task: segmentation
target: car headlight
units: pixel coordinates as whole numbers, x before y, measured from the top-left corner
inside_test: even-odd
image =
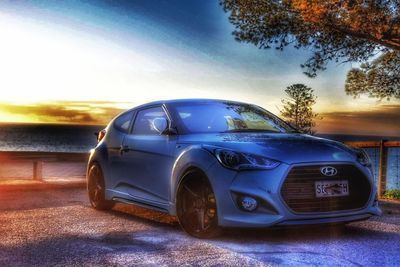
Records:
[[[357,160],[358,162],[363,165],[367,167],[371,167],[372,166],[371,161],[368,155],[364,150],[360,149],[356,151]]]
[[[273,160],[265,157],[252,154],[236,152],[231,150],[225,149],[215,149],[213,152],[218,160],[224,167],[236,170],[253,169],[272,169],[278,166],[280,163],[279,161]]]

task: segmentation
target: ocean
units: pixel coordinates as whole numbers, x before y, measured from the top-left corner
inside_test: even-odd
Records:
[[[103,126],[75,125],[45,124],[0,124],[0,151],[29,151],[52,152],[87,152],[96,145],[97,141],[94,133],[99,131],[105,127]]]

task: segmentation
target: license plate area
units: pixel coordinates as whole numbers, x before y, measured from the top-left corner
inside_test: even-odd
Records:
[[[325,181],[316,181],[315,184],[315,193],[316,197],[320,198],[329,197],[333,197],[348,196],[349,194],[349,189],[348,180],[329,180]]]

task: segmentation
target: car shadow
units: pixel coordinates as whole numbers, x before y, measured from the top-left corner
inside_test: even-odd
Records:
[[[106,212],[114,216],[130,220],[134,220],[138,222],[145,223],[152,226],[164,226],[179,229],[179,223],[176,217],[168,214],[148,209],[133,205],[130,205],[121,203],[117,203],[112,210]]]
[[[189,265],[200,266],[206,265],[217,266],[226,266],[221,262],[225,258],[219,253],[226,251],[234,258],[242,254],[258,261],[279,264],[281,259],[285,259],[284,263],[294,257],[301,257],[333,260],[347,266],[359,265],[340,256],[327,254],[320,251],[313,251],[307,248],[287,246],[301,237],[301,244],[309,244],[311,239],[319,235],[319,238],[333,238],[326,231],[322,236],[318,229],[298,230],[293,229],[243,230],[238,229],[219,238],[212,240],[199,240],[178,232],[172,225],[167,226],[118,211],[106,211],[114,215],[135,220],[142,220],[149,224],[158,225],[158,229],[149,229],[134,231],[102,231],[91,233],[50,235],[46,238],[28,240],[24,238],[0,245],[0,266],[121,266],[130,266],[143,265],[146,261],[148,265],[157,266],[162,265],[171,266]],[[351,226],[345,228],[341,235],[354,234],[356,238],[362,236],[374,239],[368,235],[371,231],[361,233]],[[394,237],[387,233],[379,238],[389,240]],[[227,241],[228,246],[221,245],[221,241]],[[232,264],[232,258],[228,261]]]
[[[267,241],[272,243],[287,242],[292,242],[303,241],[301,242],[327,240],[333,239],[350,240],[367,238],[369,239],[373,236],[379,236],[381,239],[384,235],[391,239],[396,235],[400,235],[400,233],[390,233],[382,231],[378,229],[370,229],[366,227],[362,227],[357,223],[351,223],[346,225],[329,225],[295,226],[278,228],[254,229],[236,229],[234,228],[224,229],[224,234],[217,240],[222,241],[237,242],[244,243],[249,242],[253,243],[258,241],[263,242]]]
[[[345,225],[319,225],[301,226],[277,227],[258,229],[228,228],[224,228],[222,235],[213,239],[213,241],[225,241],[237,243],[272,242],[272,243],[287,242],[296,242],[300,240],[303,242],[311,241],[330,240],[339,239],[344,240],[370,238],[373,236],[378,236],[382,239],[382,236],[392,237],[400,234],[384,232],[376,228],[371,228],[363,226],[356,222]],[[113,209],[107,212],[115,216],[134,221],[144,223],[151,226],[158,227],[162,227],[167,231],[179,231],[183,232],[176,217],[160,212],[151,210],[137,206],[118,203]]]

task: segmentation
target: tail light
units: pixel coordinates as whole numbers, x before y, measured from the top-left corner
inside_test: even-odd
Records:
[[[106,130],[104,129],[100,131],[97,135],[97,142],[99,142],[104,138],[106,134]]]

